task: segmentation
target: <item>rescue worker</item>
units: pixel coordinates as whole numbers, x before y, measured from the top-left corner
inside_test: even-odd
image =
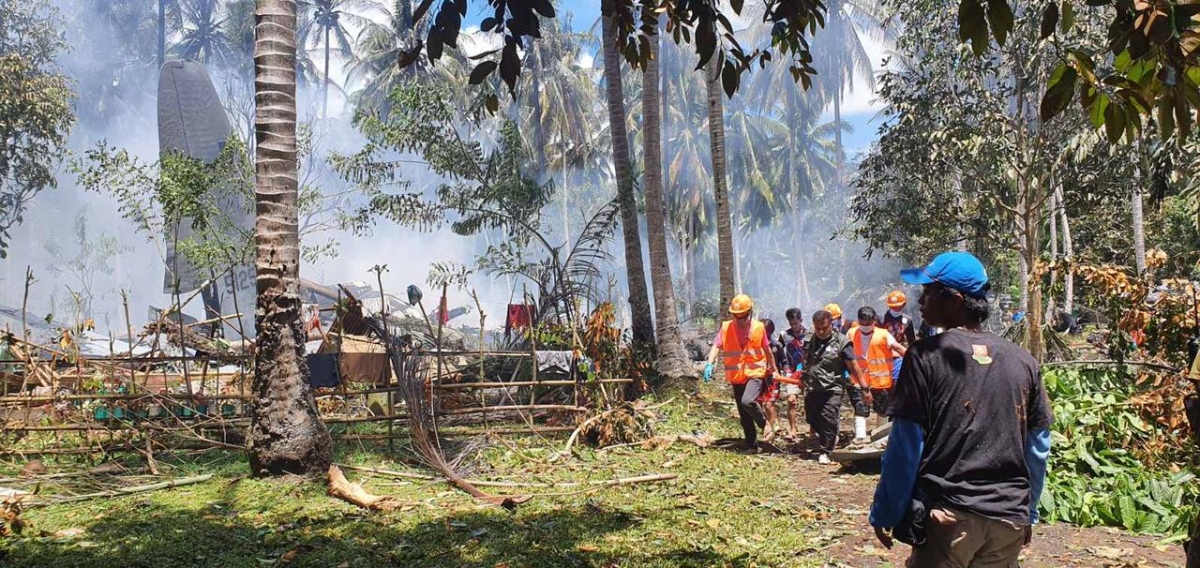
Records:
[[[847,334],[853,325],[850,321],[844,318],[842,308],[836,303],[829,303],[824,307],[824,311],[828,312],[831,316],[833,329],[840,333]]]
[[[877,416],[886,417],[890,400],[890,394],[894,384],[893,378],[894,360],[904,356],[906,349],[886,330],[874,325],[877,320],[875,310],[867,305],[858,310],[858,326],[848,335],[854,346],[858,367],[865,380],[868,390],[863,391],[863,399],[874,411]],[[867,439],[867,419],[870,415],[869,410],[864,416],[861,408],[856,408],[855,425],[855,440],[860,442]],[[865,385],[859,381],[859,388]]]
[[[778,415],[776,405],[779,398],[780,386],[778,379],[782,373],[769,373],[765,380],[762,391],[756,400],[762,407],[767,423],[767,428],[762,439],[763,442],[772,442],[779,429]],[[776,326],[772,319],[763,319],[762,321],[770,346],[770,356],[774,360],[776,370],[782,369],[782,362],[785,356],[784,347],[775,337]]]
[[[909,347],[917,340],[914,321],[903,313],[907,303],[906,295],[901,290],[894,290],[887,295],[887,303],[889,310],[884,314],[882,323],[884,328],[904,347]]]
[[[866,398],[870,394],[865,382],[860,384],[855,380],[851,380],[850,373],[844,373],[843,378],[843,383],[849,397],[850,404],[855,418],[856,431],[855,442],[865,441],[866,429],[866,419],[870,414],[870,406]],[[837,303],[828,303],[823,310],[831,315],[832,328],[839,333],[849,336],[857,326],[859,322],[851,322],[843,317],[843,311]]]
[[[816,434],[821,450],[817,463],[831,464],[828,454],[836,448],[839,428],[839,419],[844,375],[848,373],[854,377],[856,383],[861,381],[852,344],[845,335],[832,328],[832,316],[826,311],[822,310],[813,314],[813,330],[805,343],[805,359],[802,376],[807,390],[805,397],[805,416],[812,432]]]
[[[721,357],[726,380],[732,386],[747,449],[757,449],[758,428],[764,428],[764,437],[772,436],[772,432],[766,421],[761,405],[756,400],[762,392],[767,375],[776,373],[776,366],[770,350],[770,342],[763,323],[751,317],[754,305],[753,300],[745,294],[739,294],[732,299],[728,311],[734,319],[723,322],[709,353],[704,373],[706,378],[711,378],[717,357]]]
[[[1046,472],[1050,444],[1051,408],[1036,360],[1021,347],[982,329],[990,310],[986,296],[990,286],[983,265],[967,252],[939,254],[927,267],[902,271],[906,283],[925,286],[920,301],[923,319],[947,331],[911,347],[897,385],[891,415],[894,423],[882,461],[882,470],[868,520],[885,548],[891,548],[894,537],[914,546],[906,565],[911,568],[972,567],[1018,567],[1021,549],[1030,543]]]
[[[803,323],[803,316],[800,308],[791,308],[784,312],[790,327],[780,335],[780,343],[784,345],[785,355],[783,370],[780,379],[780,395],[785,398],[788,406],[787,415],[789,428],[787,437],[794,440],[797,435],[797,408],[802,392],[801,385],[796,373],[803,370],[804,365],[806,336],[808,332]],[[792,376],[797,376],[797,380],[791,380]]]

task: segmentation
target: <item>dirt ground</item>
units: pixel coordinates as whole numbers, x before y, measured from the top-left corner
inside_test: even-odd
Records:
[[[804,443],[785,449],[787,456],[766,454],[761,459],[785,459],[794,471],[798,491],[806,507],[802,514],[812,516],[818,534],[813,536],[814,549],[808,552],[822,555],[828,567],[903,567],[909,548],[900,542],[889,552],[878,543],[867,523],[868,511],[878,476],[877,471],[857,470],[818,464],[810,456],[810,449]],[[1035,528],[1034,542],[1023,554],[1021,565],[1027,568],[1075,567],[1084,568],[1182,568],[1185,562],[1183,548],[1178,544],[1163,545],[1157,537],[1136,535],[1110,528],[1083,528],[1062,524],[1042,524]]]

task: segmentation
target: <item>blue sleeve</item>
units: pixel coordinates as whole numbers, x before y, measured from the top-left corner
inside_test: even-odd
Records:
[[[895,419],[882,460],[882,471],[871,508],[869,520],[872,526],[889,529],[895,527],[910,507],[918,472],[918,468],[923,451],[924,437],[923,429],[915,422]]]
[[[1031,492],[1030,517],[1031,524],[1036,524],[1039,519],[1038,505],[1042,493],[1047,472],[1047,463],[1051,442],[1050,431],[1045,428],[1028,432],[1026,437],[1024,453],[1030,476]]]

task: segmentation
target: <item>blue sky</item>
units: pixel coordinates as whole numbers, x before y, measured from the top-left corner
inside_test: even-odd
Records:
[[[866,149],[877,138],[878,121],[873,121],[878,109],[878,104],[872,104],[873,94],[861,87],[855,92],[846,94],[844,117],[854,131],[843,136],[843,141],[850,156]],[[600,0],[561,0],[561,10],[571,14],[572,26],[576,29],[586,29],[592,26],[600,14]],[[868,46],[868,51],[871,55],[877,69],[883,68],[881,60],[885,50],[884,46]],[[826,120],[832,120],[832,112],[830,112]],[[819,33],[814,41],[821,41]]]
[[[860,86],[855,92],[846,93],[843,105],[843,116],[853,132],[843,135],[843,141],[848,155],[852,157],[861,151],[865,151],[877,137],[878,121],[873,120],[880,106],[873,101],[875,94]],[[588,30],[594,25],[600,14],[600,0],[561,0],[559,7],[560,12],[570,14],[570,20],[573,30]],[[875,64],[876,70],[882,69],[882,58],[887,48],[882,45],[872,45],[868,41],[867,50]],[[825,120],[832,120],[832,111],[828,111]],[[819,33],[814,41],[821,41]],[[481,14],[477,19],[483,19]]]

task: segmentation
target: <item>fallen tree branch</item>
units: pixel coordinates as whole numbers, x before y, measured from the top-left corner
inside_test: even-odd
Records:
[[[400,507],[404,504],[392,496],[377,496],[368,492],[359,484],[349,482],[337,465],[331,465],[327,473],[328,491],[329,495],[366,509],[377,511],[392,511]]]
[[[1054,361],[1042,363],[1042,367],[1084,366],[1093,365],[1130,366],[1144,367],[1170,373],[1178,373],[1186,369],[1180,369],[1167,365],[1152,362],[1144,361],[1127,360],[1123,361],[1109,360],[1071,360],[1067,361]]]
[[[592,424],[608,415],[609,411],[605,411],[589,418],[580,424],[571,434],[564,448],[559,454],[560,456],[571,455],[573,446],[577,440],[582,431]]]
[[[693,444],[701,448],[706,448],[712,446],[717,440],[710,435],[702,433],[697,435],[660,435],[641,441],[603,447],[596,450],[600,452],[616,449],[639,446],[643,449],[650,450],[666,448],[678,442],[684,442]]]
[[[94,493],[70,496],[52,497],[39,500],[28,500],[23,503],[26,508],[56,504],[75,502],[93,499],[115,497],[189,485],[205,482],[212,478],[215,474],[205,474],[196,476],[171,480],[153,484],[121,488]]]
[[[677,478],[678,474],[653,474],[641,476],[611,480],[589,482],[587,487],[574,491],[561,492],[539,493],[531,495],[531,497],[554,497],[569,496],[592,492],[608,487],[646,483],[660,482],[672,480]]]
[[[567,488],[588,487],[592,489],[620,485],[671,480],[677,478],[677,474],[651,474],[647,475],[609,480],[599,480],[583,482],[538,483],[467,480],[469,484],[480,487],[513,488]],[[350,470],[360,471],[383,476],[424,481],[439,481],[436,477],[420,474],[368,467],[336,464]],[[556,494],[535,494],[523,497],[527,498]]]

